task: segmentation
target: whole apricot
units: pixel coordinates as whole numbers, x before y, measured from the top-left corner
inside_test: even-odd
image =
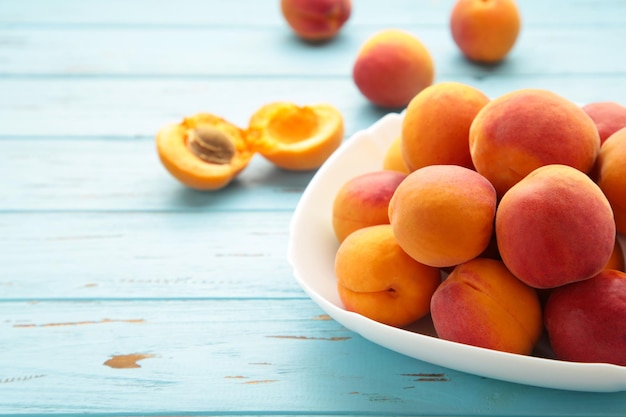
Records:
[[[367,227],[356,231],[348,236],[341,244],[336,254],[335,265],[338,293],[346,309],[360,314],[373,320],[396,327],[405,326],[427,315],[429,311],[431,297],[441,280],[439,269],[421,264],[406,254],[396,242],[390,224]]]
[[[245,131],[224,119],[208,113],[200,113],[185,118],[179,123],[169,124],[161,128],[156,135],[156,146],[160,160],[169,173],[183,184],[191,188],[199,190],[215,190],[225,187],[247,166],[254,153],[249,147],[245,135]]]
[[[350,234],[356,230],[364,227],[381,224],[389,224],[388,209],[389,202],[398,185],[406,178],[406,174],[389,170],[380,170],[362,174],[352,178],[345,182],[336,194],[333,202],[332,219],[333,229],[337,238],[341,242]]]
[[[408,254],[421,263],[436,267],[449,267],[465,262],[481,254],[488,246],[492,236],[494,219],[496,208],[496,193],[492,185],[482,176],[475,171],[456,165],[431,165],[412,172],[396,189],[389,204],[389,220],[398,243]]]
[[[474,169],[469,147],[469,133],[470,127],[477,113],[489,102],[489,98],[479,90],[471,86],[456,82],[443,82],[429,86],[417,94],[410,102],[405,112],[402,127],[401,153],[404,161],[410,171],[429,165],[446,164],[460,165],[467,168]]]
[[[350,17],[352,8],[351,0],[281,0],[281,11],[288,24],[295,33],[301,38],[308,41],[326,41],[336,36]]]
[[[596,163],[596,182],[607,198],[613,210],[617,229],[621,234],[626,234],[626,128],[622,128],[610,136],[603,144]]]
[[[430,53],[423,43],[412,34],[403,30],[391,29],[385,29],[374,34],[364,42],[357,54],[352,73],[354,83],[362,94],[373,103],[381,107],[390,108],[398,108],[406,106],[413,97],[423,89],[432,84],[434,77],[434,64]]]
[[[553,289],[547,301],[544,313],[544,320],[552,348],[557,358],[563,360],[581,362],[603,362],[626,366],[626,273],[614,270],[603,270],[592,278]]]
[[[611,135],[622,128],[626,127],[626,107],[618,103],[609,101],[605,101],[601,102],[594,102],[587,104],[582,107],[585,112],[590,116],[596,125],[599,132],[601,143],[602,143]]]
[[[386,170],[392,170],[400,172],[407,174],[410,172],[406,165],[402,156],[401,149],[401,136],[397,136],[388,147],[384,154],[382,168]]]
[[[536,288],[551,288],[590,278],[603,269],[608,262],[615,245],[616,231],[610,204],[598,186],[586,175],[577,169],[564,165],[547,165],[536,169],[515,185],[501,198],[496,215],[495,224],[498,248],[503,261],[510,271],[526,284]]]
[[[501,261],[484,258],[476,258],[457,266],[435,291],[431,300],[431,316],[438,337],[447,340],[511,353],[530,354],[542,331],[542,314],[539,299],[535,290],[518,280]]]
[[[537,89],[521,89],[503,95],[492,100],[479,111],[470,128],[469,139],[470,153],[476,170],[490,180],[501,197],[508,189],[535,169],[543,165],[554,164],[569,165],[587,174],[592,170],[600,148],[599,134],[593,121],[578,105],[550,91]]]
[[[453,40],[465,56],[470,60],[482,63],[496,63],[504,59],[516,43],[521,27],[521,16],[516,4],[513,0],[458,0],[451,11],[449,23]]]
[[[344,131],[343,117],[340,111],[332,105],[324,103],[302,106],[289,102],[274,102],[263,106],[251,116],[248,127],[246,136],[252,150],[258,153],[275,165],[283,169],[295,171],[313,170],[321,166],[324,161],[339,147],[343,139]]]
[[[626,260],[624,254],[623,248],[620,241],[618,237],[616,237],[614,247],[610,257],[607,263],[604,267],[604,269],[611,269],[620,271],[624,271],[626,266],[625,264]]]

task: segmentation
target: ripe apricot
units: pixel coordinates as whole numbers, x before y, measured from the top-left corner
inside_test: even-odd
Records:
[[[610,136],[604,143],[601,148],[596,164],[596,181],[601,190],[603,191],[611,205],[615,218],[617,230],[622,234],[626,234],[626,128],[622,128]]]
[[[451,11],[449,23],[453,40],[465,56],[470,60],[483,63],[495,63],[504,59],[516,43],[521,27],[521,16],[516,4],[513,0],[458,0]]]
[[[496,208],[496,193],[492,185],[482,176],[475,171],[457,165],[431,165],[412,172],[397,188],[389,204],[389,219],[398,243],[408,254],[421,263],[436,267],[448,267],[462,263],[479,255],[487,248],[491,239]]]
[[[551,288],[590,278],[605,267],[614,248],[616,235],[612,211],[608,201],[600,189],[587,175],[576,169],[565,165],[547,165],[536,169],[515,185],[502,197],[497,210],[495,223],[498,248],[503,261],[509,270],[526,284],[536,288]]]
[[[479,111],[471,125],[469,137],[470,153],[476,170],[490,180],[501,197],[508,189],[535,169],[541,166],[551,164],[562,164],[571,166],[585,173],[589,173],[593,167],[600,148],[599,134],[593,121],[578,105],[550,91],[537,89],[521,89],[503,95],[492,100]]]
[[[340,145],[343,139],[344,131],[343,117],[339,110],[329,104],[318,104],[302,106],[287,102],[275,102],[263,106],[252,115],[250,119],[247,134],[247,138],[252,149],[280,168],[297,171],[317,169]]]
[[[351,0],[281,0],[281,11],[288,24],[295,33],[303,39],[310,41],[326,41],[336,36],[347,21],[351,14]]]
[[[484,258],[475,258],[456,267],[437,289],[433,295],[431,302],[431,316],[438,337],[447,340],[511,353],[530,354],[542,331],[542,313],[538,295],[534,289],[526,285],[515,277],[501,261]]]
[[[607,263],[604,267],[604,269],[611,269],[621,271],[623,272],[625,269],[625,259],[623,249],[618,237],[616,237],[614,248],[609,259]]]
[[[391,170],[400,172],[408,174],[410,172],[405,163],[402,157],[401,150],[401,136],[397,136],[388,147],[384,154],[382,168],[386,170]]]
[[[381,224],[389,224],[388,209],[389,202],[398,185],[406,178],[406,174],[389,170],[380,170],[362,174],[352,178],[345,182],[336,194],[333,202],[332,219],[333,229],[337,238],[341,242],[354,231],[364,227]]]
[[[429,86],[416,95],[410,102],[406,110],[402,126],[401,152],[404,161],[410,171],[429,165],[444,164],[452,164],[474,169],[469,147],[469,133],[470,127],[477,113],[489,102],[489,98],[479,90],[468,85],[456,82],[443,82]]]
[[[224,187],[246,167],[253,155],[247,144],[243,130],[224,119],[208,113],[200,113],[189,117],[185,117],[180,123],[167,125],[160,129],[156,136],[156,146],[160,160],[169,173],[186,186],[199,190],[216,190]]]
[[[420,40],[410,33],[405,31],[394,29],[386,29],[376,33],[366,40],[358,52],[352,71],[354,83],[362,94],[373,103],[379,106],[389,108],[398,108],[406,106],[413,97],[424,88],[432,84],[434,77],[434,64],[430,53]]]
[[[616,102],[605,101],[601,102],[594,102],[586,104],[582,108],[592,119],[595,123],[599,132],[601,143],[603,143],[611,135],[620,129],[626,127],[626,107]]]
[[[419,263],[405,253],[395,240],[391,226],[387,224],[367,227],[356,231],[348,236],[341,244],[336,254],[335,265],[338,293],[346,309],[360,314],[373,320],[393,326],[401,327],[410,324],[429,313],[430,300],[441,279],[439,270]]]

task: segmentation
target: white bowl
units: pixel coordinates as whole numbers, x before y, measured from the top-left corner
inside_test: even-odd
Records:
[[[401,132],[402,114],[390,113],[369,128],[359,132],[345,141],[317,172],[304,192],[292,218],[288,251],[288,260],[292,267],[296,280],[308,295],[330,316],[342,325],[369,340],[389,349],[414,358],[441,366],[490,378],[542,387],[581,391],[612,392],[626,390],[626,367],[600,363],[580,363],[561,361],[549,358],[552,353],[546,341],[537,349],[537,357],[506,353],[448,341],[437,338],[429,318],[424,319],[408,328],[401,329],[385,325],[344,309],[337,292],[334,271],[334,259],[338,245],[331,225],[332,203],[338,189],[349,179],[362,173],[381,169],[384,154],[391,143]]]

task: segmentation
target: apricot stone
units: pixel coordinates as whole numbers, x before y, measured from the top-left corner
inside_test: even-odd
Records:
[[[458,0],[452,10],[449,23],[453,40],[465,56],[470,60],[482,63],[496,63],[504,59],[516,43],[521,26],[521,19],[519,11],[514,0]]]
[[[511,353],[530,354],[542,331],[542,314],[538,296],[535,290],[518,280],[500,261],[484,258],[475,258],[456,267],[437,289],[431,300],[431,315],[438,337],[447,340]]]
[[[607,198],[613,210],[617,229],[621,234],[626,234],[626,128],[622,128],[610,136],[603,144],[596,163],[596,182]]]
[[[582,107],[585,112],[590,116],[595,123],[599,132],[601,143],[602,143],[611,135],[622,128],[626,127],[626,107],[616,102],[592,102]]]
[[[563,360],[581,362],[603,362],[626,366],[626,273],[613,270],[603,270],[592,278],[553,289],[548,299],[544,314],[544,320],[552,348],[557,358]]]
[[[332,219],[333,230],[337,239],[341,242],[350,234],[356,230],[369,226],[381,224],[389,224],[388,209],[389,202],[398,185],[406,178],[406,174],[389,170],[380,170],[362,174],[352,178],[345,182],[336,194],[333,202]]]
[[[598,131],[592,119],[576,104],[550,91],[535,89],[521,89],[503,95],[492,100],[479,111],[470,128],[469,143],[472,160],[477,171],[489,179],[496,189],[500,198],[512,186],[536,168],[550,164],[561,164],[571,166],[585,173],[589,173],[593,167],[599,151],[600,143]]]
[[[373,320],[393,326],[400,327],[407,325],[425,316],[429,311],[431,298],[441,279],[439,269],[421,264],[406,254],[396,242],[390,224],[367,227],[356,231],[348,236],[341,244],[336,254],[335,265],[338,293],[346,309],[360,314]]]
[[[351,0],[281,0],[281,11],[288,24],[295,33],[302,39],[315,42],[322,41],[326,41],[336,36],[348,20],[351,14]]]
[[[402,126],[401,154],[410,172],[427,165],[447,164],[460,165],[474,170],[469,148],[469,133],[470,127],[477,113],[489,102],[489,98],[479,90],[468,85],[456,82],[444,82],[429,86],[416,95],[410,102],[406,110]]]
[[[475,171],[456,165],[431,165],[412,172],[398,187],[394,193],[389,204],[389,219],[398,243],[407,253],[419,262],[436,267],[449,267],[465,262],[481,254],[488,246],[491,239],[496,208],[496,194],[492,185],[482,176]]]
[[[495,225],[498,248],[503,261],[510,271],[522,281],[535,288],[551,288],[590,278],[605,267],[614,249],[616,234],[612,211],[608,201],[600,189],[588,176],[576,169],[565,165],[548,165],[536,169],[509,190],[500,201],[496,215]]]
[[[352,71],[354,83],[362,94],[373,103],[379,106],[387,108],[398,108],[406,106],[413,97],[423,89],[432,84],[434,77],[434,64],[430,53],[423,43],[410,33],[405,31],[393,29],[386,29],[376,33],[366,40],[358,52]]]

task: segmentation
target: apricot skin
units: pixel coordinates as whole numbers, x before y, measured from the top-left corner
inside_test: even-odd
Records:
[[[603,144],[596,163],[596,182],[607,198],[613,210],[617,229],[621,234],[626,234],[626,128],[622,128],[610,136]]]
[[[369,100],[376,105],[386,108],[400,108],[406,106],[417,93],[433,83],[434,77],[434,64],[429,51],[416,37],[405,31],[393,29],[388,29],[376,33],[366,40],[358,52],[352,71],[353,80],[359,91]]]
[[[406,174],[388,170],[381,170],[363,174],[352,178],[345,183],[336,194],[333,204],[333,211],[332,222],[336,237],[341,242],[351,233],[358,229],[379,224],[389,224],[388,211],[389,202],[397,186],[406,178]]]
[[[511,353],[530,354],[542,331],[542,316],[540,303],[536,291],[519,281],[500,261],[483,258],[476,258],[457,266],[435,291],[431,300],[431,316],[438,336],[442,339]]]
[[[571,167],[563,165],[549,165],[538,168],[510,189],[501,200],[498,207],[495,224],[498,247],[503,261],[510,271],[528,285],[537,288],[551,288],[590,278],[605,267],[614,249],[616,234],[612,211],[608,201],[598,186],[583,173]]]
[[[626,366],[626,273],[614,270],[604,270],[592,278],[553,289],[548,299],[544,314],[544,320],[553,350],[558,359],[579,362],[603,362]]]
[[[487,248],[491,239],[496,208],[496,193],[491,184],[478,173],[470,169],[454,165],[431,165],[412,172],[397,188],[389,204],[389,218],[398,243],[408,254],[421,263],[436,267],[448,267],[462,263],[477,256]]]
[[[350,17],[352,8],[350,0],[281,0],[281,11],[285,19],[294,32],[302,39],[315,42],[322,41],[326,41],[336,36]]]
[[[410,172],[406,165],[402,156],[401,149],[401,136],[397,136],[388,147],[384,155],[383,160],[382,168],[386,170],[391,170],[396,171],[407,174]]]
[[[582,106],[583,110],[590,116],[596,125],[599,132],[601,143],[603,143],[614,133],[622,128],[626,127],[626,107],[616,102],[595,102]]]
[[[337,278],[337,287],[340,298],[346,309],[360,314],[373,320],[393,326],[400,327],[407,325],[425,316],[429,311],[431,298],[441,279],[440,270],[419,263],[406,254],[396,242],[390,224],[367,227],[356,231],[348,236],[341,244],[335,257],[335,271]]]
[[[477,113],[489,102],[489,98],[476,88],[458,82],[444,82],[429,86],[416,95],[410,102],[406,110],[402,126],[402,132],[401,151],[404,162],[410,171],[429,165],[444,164],[452,164],[474,169],[469,148],[469,129]]]
[[[463,54],[470,60],[486,64],[496,63],[504,59],[516,43],[521,27],[521,20],[519,11],[514,1],[510,0],[457,0],[451,12],[449,25],[451,30],[452,38]]]
[[[469,136],[470,152],[476,170],[490,180],[496,189],[500,197],[512,186],[536,168],[550,164],[561,164],[571,166],[585,173],[589,173],[594,166],[600,147],[600,138],[594,122],[580,107],[566,99],[550,91],[534,89],[521,89],[503,95],[492,100],[481,109],[472,123]]]

